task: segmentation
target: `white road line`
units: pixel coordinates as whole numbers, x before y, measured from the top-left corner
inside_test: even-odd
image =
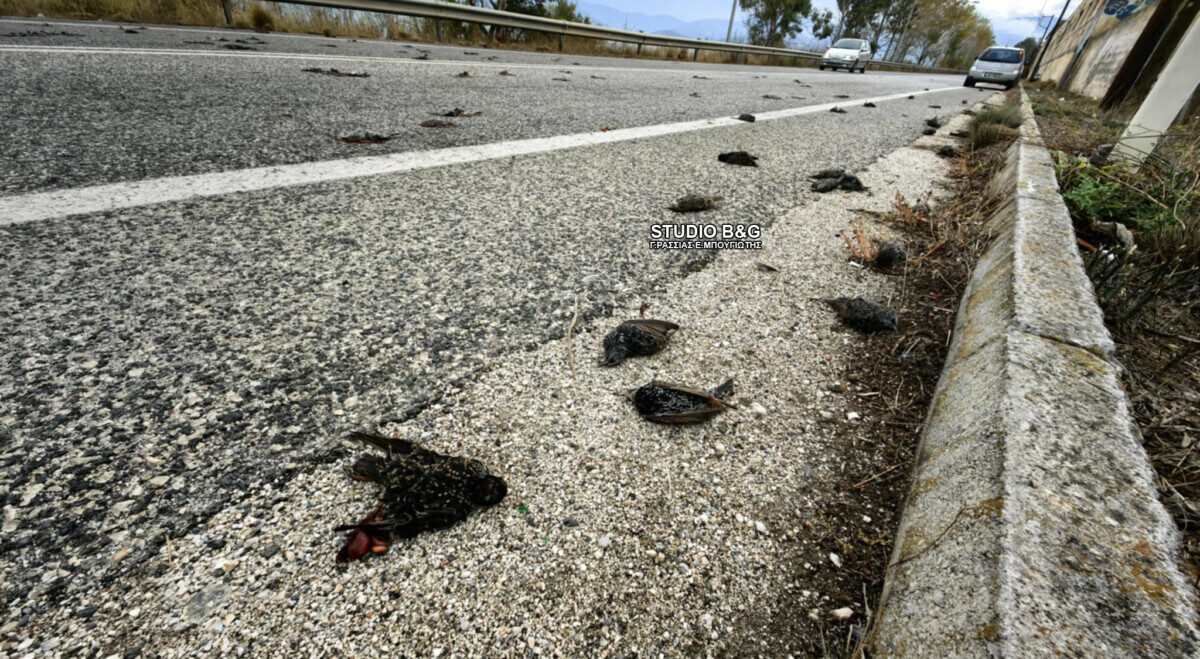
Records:
[[[669,135],[713,128],[746,125],[735,117],[714,118],[648,126],[422,151],[265,167],[126,182],[47,192],[0,197],[0,226],[24,223],[74,215],[96,213],[196,198],[397,173]],[[756,114],[757,121],[770,121],[827,111],[836,106],[860,105],[866,102],[883,102],[918,95],[961,90],[960,86],[948,87],[799,107]]]

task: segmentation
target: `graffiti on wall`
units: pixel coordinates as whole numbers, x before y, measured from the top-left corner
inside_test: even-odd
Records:
[[[1104,10],[1104,14],[1115,17],[1119,20],[1123,20],[1136,12],[1145,6],[1153,4],[1156,0],[1106,0]]]

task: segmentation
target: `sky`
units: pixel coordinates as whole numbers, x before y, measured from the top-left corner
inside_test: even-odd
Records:
[[[1009,45],[1035,33],[1040,37],[1040,30],[1036,29],[1038,12],[1049,14],[1053,11],[1055,17],[1062,6],[1062,0],[977,0],[976,4],[981,13],[991,20],[998,42],[1002,45]],[[733,0],[590,0],[624,12],[671,15],[685,21],[692,21],[704,19],[728,19]],[[814,6],[831,9],[837,8],[832,0],[814,0]],[[1073,0],[1072,5],[1078,5],[1081,0]]]

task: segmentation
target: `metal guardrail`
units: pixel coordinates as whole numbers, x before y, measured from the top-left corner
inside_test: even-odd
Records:
[[[389,13],[433,19],[482,24],[554,34],[561,37],[580,37],[635,44],[640,52],[642,46],[693,49],[693,60],[704,50],[785,58],[818,60],[823,57],[823,53],[807,51],[645,33],[458,4],[431,0],[286,0],[294,3],[345,9]],[[951,70],[910,64],[875,60],[873,64],[899,68],[932,72],[959,72]]]

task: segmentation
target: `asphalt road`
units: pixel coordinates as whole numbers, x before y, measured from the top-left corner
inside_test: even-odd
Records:
[[[983,97],[956,77],[872,72],[863,75],[790,69],[580,57],[346,40],[151,28],[132,34],[109,25],[0,21],[0,201],[32,193],[244,168],[433,150],[770,111],[845,100],[845,114],[827,112],[391,174],[235,193],[4,226],[0,220],[0,480],[6,482],[0,598],[22,624],[113,580],[123,571],[232,505],[269,506],[244,494],[259,483],[280,484],[340,457],[344,432],[415,414],[453,414],[440,401],[504,358],[562,336],[576,304],[583,326],[610,323],[608,315],[703,267],[712,254],[647,251],[648,225],[679,220],[666,206],[686,192],[722,195],[726,202],[703,221],[771,224],[782,212],[810,202],[807,174],[832,165],[859,169],[920,135],[927,119]],[[481,113],[446,129],[421,128],[418,123],[454,107]],[[757,169],[725,166],[715,155],[743,148],[762,158]],[[384,145],[349,145],[334,138],[364,131],[394,136]],[[301,72],[312,66],[369,72],[370,78],[341,78]],[[934,92],[862,107],[861,98],[929,90]],[[121,566],[108,559],[114,542],[137,549]],[[224,49],[237,39],[252,40],[253,51]]]

